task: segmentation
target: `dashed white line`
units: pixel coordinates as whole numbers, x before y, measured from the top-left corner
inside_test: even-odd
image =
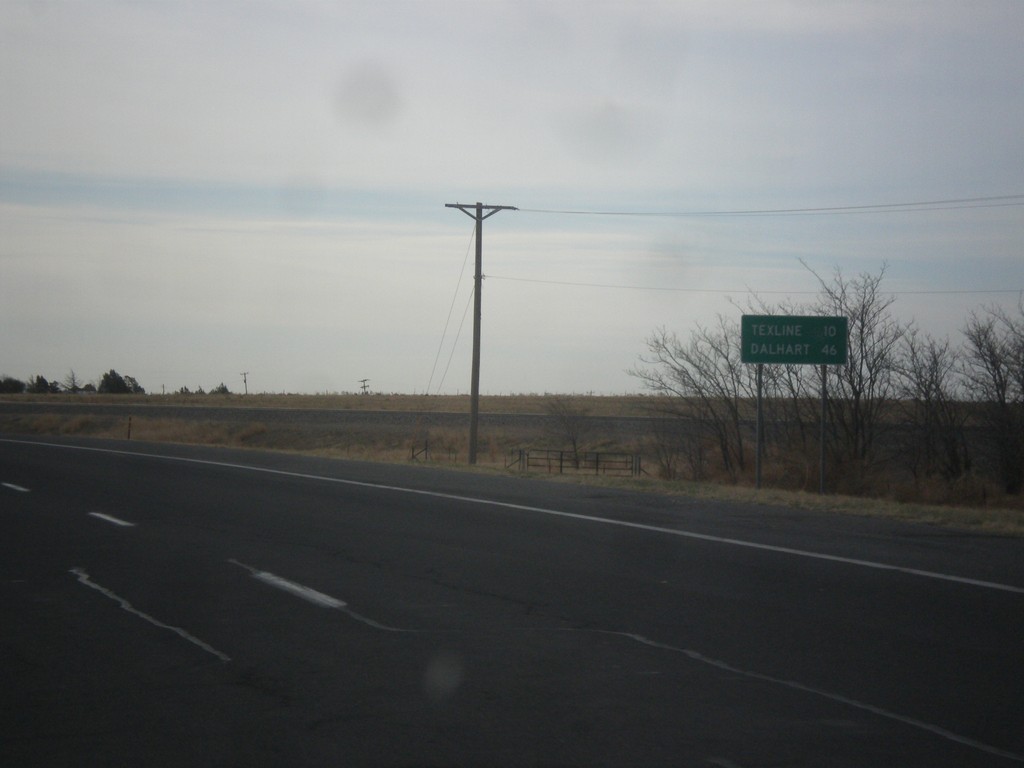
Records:
[[[11,483],[4,482],[0,484],[4,487],[17,492],[26,493],[30,492],[30,489],[22,486]]]
[[[234,559],[229,559],[228,562],[245,569],[255,578],[264,583],[294,595],[304,600],[323,607],[339,610],[352,618],[373,628],[384,631],[405,633],[419,631],[392,627],[378,622],[353,611],[347,607],[347,603],[324,593],[269,572],[258,569]]]
[[[81,568],[75,568],[68,571],[76,576],[80,583],[93,589],[119,604],[122,609],[160,628],[173,632],[184,639],[225,662],[231,662],[230,657],[190,634],[181,628],[161,622],[153,617],[134,608],[128,601],[106,588],[91,580],[88,573]]]
[[[104,513],[94,512],[90,512],[89,515],[96,518],[100,519],[118,526],[127,527],[134,527],[136,523],[129,522]]]
[[[302,599],[320,606],[335,609],[344,607],[347,603],[313,589],[268,572],[257,569],[233,559],[227,561],[248,570],[253,577],[269,585],[290,593]]]

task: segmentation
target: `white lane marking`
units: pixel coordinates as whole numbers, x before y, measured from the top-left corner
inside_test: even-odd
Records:
[[[380,623],[359,614],[347,607],[347,603],[338,599],[301,584],[289,580],[275,574],[258,569],[234,559],[228,559],[229,563],[237,565],[247,570],[253,577],[262,582],[287,592],[307,601],[327,608],[339,610],[352,618],[376,629],[391,632],[417,632],[417,630],[411,630],[392,627]]]
[[[444,493],[223,462],[108,449],[1,439],[0,442],[12,442],[167,460],[213,466],[413,494],[551,515],[625,527],[708,541],[903,573],[975,586],[1024,594],[1024,588],[1003,584],[886,564],[686,531],[511,503]],[[965,737],[929,723],[801,683],[739,668],[697,652],[651,640],[639,634],[606,630],[570,630],[599,632],[624,637],[648,646],[682,654],[693,660],[733,673],[819,696],[930,732],[957,743],[997,756],[1024,763],[1023,756]],[[379,629],[400,632],[415,632],[385,626],[348,610],[344,602],[231,559],[230,562],[249,570],[254,577],[280,587],[282,583],[295,587],[304,592],[314,593],[330,602],[322,604],[341,609],[355,618]],[[88,580],[88,575],[79,569],[73,569],[81,581],[120,603],[122,607],[159,626],[176,632],[226,661],[231,659],[179,629],[165,625],[131,607],[128,602]]]
[[[1024,756],[995,747],[955,733],[921,720],[900,714],[838,694],[833,693],[795,681],[780,678],[736,667],[726,662],[706,656],[696,651],[677,647],[651,640],[639,634],[617,631],[582,629],[568,629],[559,631],[588,632],[620,636],[657,649],[679,653],[694,661],[711,666],[738,675],[808,693],[885,718],[926,731],[967,747],[1024,764]]]
[[[30,489],[11,483],[4,482],[0,484],[4,487],[17,492],[26,493],[30,492]]]
[[[401,633],[420,633],[422,630],[399,628],[385,625],[355,612],[347,607],[340,609],[345,613],[352,618],[375,629],[388,632]]]
[[[87,572],[80,568],[75,568],[68,571],[76,576],[79,582],[99,592],[110,599],[118,603],[122,609],[158,627],[173,632],[184,639],[225,662],[231,662],[230,657],[190,634],[181,628],[163,623],[153,617],[134,608],[128,601],[106,588],[91,580]]]
[[[1024,594],[1024,587],[871,561],[694,532],[690,531],[545,508],[426,490],[280,470],[232,463],[92,447],[68,445],[0,438],[2,442],[113,454],[211,466],[254,472],[431,497],[573,519],[594,523],[635,529],[692,539],[856,566],[899,573],[982,588]]]
[[[310,602],[327,608],[338,609],[344,607],[347,603],[313,589],[268,572],[257,569],[233,559],[227,561],[249,571],[254,578]]]
[[[90,512],[89,515],[113,524],[118,526],[127,527],[134,527],[136,523],[129,522],[103,513],[95,512]]]

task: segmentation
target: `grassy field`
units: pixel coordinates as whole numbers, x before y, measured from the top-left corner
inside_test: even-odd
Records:
[[[470,399],[468,395],[334,394],[299,395],[295,394],[161,395],[146,394],[142,395],[53,394],[41,395],[22,394],[18,395],[0,395],[0,401],[17,402],[96,404],[130,404],[235,407],[403,411],[428,411],[459,413],[470,413]],[[660,398],[654,396],[634,395],[611,396],[524,394],[520,395],[481,395],[480,410],[487,413],[545,413],[552,399],[560,398],[586,408],[590,416],[646,416]]]
[[[327,429],[254,418],[234,421],[154,416],[150,414],[132,417],[130,439],[294,452],[341,458],[372,461],[429,463],[469,469],[466,465],[468,435],[465,429],[371,428]],[[742,477],[734,484],[712,476],[706,483],[658,479],[651,456],[643,459],[651,474],[630,478],[583,475],[542,475],[556,481],[607,485],[661,493],[824,510],[845,514],[877,516],[1024,537],[1024,498],[987,495],[985,505],[928,504],[931,495],[928,488],[893,488],[887,498],[870,499],[770,488],[754,489],[752,477]],[[128,414],[133,404],[179,406],[449,413],[469,414],[469,396],[348,395],[167,395],[111,396],[93,395],[19,395],[0,398],[9,403],[48,403],[59,406],[46,413],[0,415],[0,432],[43,435],[58,434],[124,439],[129,436],[127,415],[85,415],[60,412],[59,403],[121,405]],[[659,398],[648,396],[515,395],[481,397],[480,407],[483,414],[549,414],[556,399],[588,417],[644,417],[656,413]],[[519,429],[481,430],[476,471],[512,473],[506,466],[511,452],[518,448],[566,447],[558,429],[536,427],[526,433]],[[645,454],[650,436],[638,434],[629,437],[588,429],[584,449]],[[771,486],[771,472],[767,472],[765,486]]]

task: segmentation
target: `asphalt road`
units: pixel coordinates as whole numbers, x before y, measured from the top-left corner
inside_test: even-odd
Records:
[[[489,765],[874,766],[1010,766],[1024,761],[1024,541],[781,508],[740,506],[469,473],[214,449],[79,440],[0,438],[0,658],[3,670],[0,765]]]

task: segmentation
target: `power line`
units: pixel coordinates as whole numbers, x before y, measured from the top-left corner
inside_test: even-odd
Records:
[[[736,289],[700,288],[685,288],[658,286],[620,285],[584,282],[548,280],[502,276],[487,274],[487,278],[493,280],[555,285],[575,287],[625,290],[689,293],[722,294],[730,294],[750,292],[750,288]],[[1022,293],[1022,288],[1010,289],[977,289],[894,291],[888,292],[894,295],[956,295],[979,294],[1013,294]],[[770,290],[768,291],[752,291],[757,294],[774,295],[817,295],[820,291],[796,291]]]
[[[436,392],[440,394],[447,376],[448,371],[452,362],[458,342],[461,337],[462,330],[473,299],[472,291],[467,299],[463,314],[450,350],[447,362],[444,371],[442,375]]]
[[[441,355],[458,294],[463,278],[475,237],[475,226],[470,229],[470,234],[464,259],[446,320],[428,382],[426,393],[429,394],[438,363]],[[458,340],[458,334],[452,348],[452,353]],[[442,376],[441,385],[439,383],[438,392],[443,384],[444,376]],[[462,324],[460,322],[459,333],[461,333]],[[449,365],[452,360],[449,356]],[[446,366],[445,376],[448,370]]]
[[[1024,205],[1024,194],[1009,195],[879,204],[773,209],[727,210],[723,211],[705,210],[679,211],[629,211],[520,208],[520,212],[548,214],[634,217],[715,217],[825,215],[869,213],[887,213],[918,212],[1017,206]]]

